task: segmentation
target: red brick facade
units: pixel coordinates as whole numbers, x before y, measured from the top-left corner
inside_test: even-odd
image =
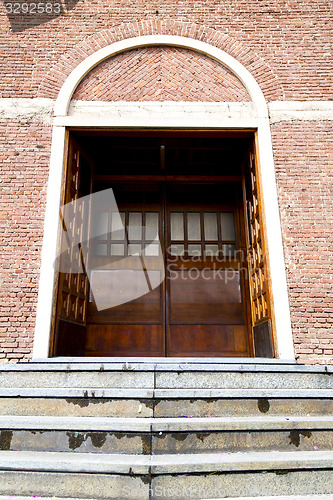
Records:
[[[117,41],[137,36],[158,34],[183,36],[202,41],[219,48],[236,58],[240,62],[251,72],[258,82],[265,96],[269,100],[279,99],[283,98],[283,90],[271,68],[260,56],[245,45],[222,32],[195,24],[172,21],[164,22],[149,21],[132,24],[127,24],[111,29],[105,30],[84,40],[65,52],[48,71],[38,87],[38,96],[56,98],[57,94],[66,78],[78,63],[101,48]]]
[[[56,98],[65,79],[80,62],[95,51],[116,41],[140,35],[157,34],[181,35],[200,40],[217,47],[232,55],[250,71],[258,83],[267,101],[318,101],[332,99],[333,77],[329,35],[331,27],[331,6],[327,0],[282,2],[275,0],[266,4],[257,1],[225,2],[209,1],[163,2],[155,5],[144,2],[86,1],[78,2],[73,9],[49,22],[16,32],[12,31],[2,3],[0,9],[2,38],[0,42],[1,60],[0,98]],[[333,324],[332,259],[333,227],[332,204],[333,180],[331,121],[284,121],[271,125],[292,324],[297,358],[304,363],[333,363]],[[1,233],[1,264],[0,359],[15,361],[31,357],[35,319],[52,128],[37,121],[15,120],[3,117],[1,121],[1,203],[0,207]],[[74,99],[91,100],[247,101],[248,95],[235,76],[207,57],[184,49],[162,48],[145,48],[121,54],[97,66],[81,83],[74,95]]]
[[[23,123],[16,120],[0,121],[1,160],[1,187],[0,214],[1,232],[0,236],[1,246],[0,327],[0,359],[19,360],[30,356],[33,344],[39,276],[40,261],[43,233],[43,227],[51,138],[51,127],[32,122]]]
[[[76,100],[127,101],[206,101],[215,102],[226,101],[230,102],[239,101],[249,101],[250,97],[242,84],[232,73],[210,58],[189,50],[164,47],[152,48],[138,49],[120,54],[98,65],[82,82],[73,96]]]
[[[284,247],[294,340],[296,355],[301,362],[314,364],[318,361],[322,363],[332,361],[333,349],[333,314],[332,287],[333,283],[332,266],[333,227],[332,195],[333,191],[332,144],[332,127],[330,122],[296,122],[272,125],[272,134]]]

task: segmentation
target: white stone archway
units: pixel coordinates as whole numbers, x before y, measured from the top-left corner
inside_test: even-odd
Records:
[[[276,329],[277,357],[281,359],[294,359],[294,354],[286,279],[274,167],[270,130],[267,106],[264,96],[258,84],[249,71],[234,58],[225,52],[209,44],[186,37],[167,35],[151,35],[131,38],[116,42],[95,52],[83,61],[73,70],[64,83],[58,95],[54,109],[53,132],[44,234],[33,358],[47,358],[49,354],[50,335],[55,274],[54,265],[57,250],[59,215],[65,148],[66,127],[134,127],[155,127],[215,129],[240,129],[250,128],[257,131],[261,182],[264,206],[264,217],[267,222],[266,231]],[[84,102],[71,103],[73,93],[84,77],[97,65],[107,59],[122,52],[147,46],[170,46],[192,50],[212,58],[228,69],[243,83],[251,98],[251,103],[131,102]]]

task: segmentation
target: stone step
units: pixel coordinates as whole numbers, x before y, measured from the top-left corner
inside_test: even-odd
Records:
[[[332,495],[301,495],[303,496],[295,495],[287,496],[270,496],[260,497],[264,500],[332,500]],[[36,496],[4,496],[0,495],[0,500],[32,500],[36,498]],[[41,500],[65,500],[57,496],[57,497],[44,497],[37,497]],[[225,497],[218,499],[206,499],[209,500],[235,500],[235,497]],[[91,498],[85,499],[75,497],[77,498],[70,498],[66,497],[66,500],[95,500]],[[237,500],[254,500],[254,497],[238,497]],[[199,499],[202,500],[207,500],[205,499]]]
[[[127,418],[59,417],[0,417],[0,449],[15,451],[41,451],[64,452],[73,451],[83,453],[117,453],[153,455],[183,453],[214,453],[256,451],[288,451],[292,449],[296,451],[329,450],[333,449],[333,417],[289,417],[225,418],[149,418],[143,419]]]
[[[285,496],[287,495],[281,496],[266,496],[265,494],[264,500],[332,500],[332,496],[331,494],[329,495],[297,495]],[[254,500],[254,497],[237,497],[237,500]],[[225,498],[215,499],[206,499],[209,500],[231,500],[231,497],[226,498],[225,496]],[[67,499],[70,500],[78,500],[76,499]],[[236,499],[235,498],[234,496],[232,500]],[[0,496],[0,500],[2,500],[1,498]],[[47,500],[49,499],[44,499]]]
[[[41,415],[93,417],[130,417],[134,418],[161,417],[229,417],[271,415],[301,416],[312,415],[333,415],[333,401],[331,391],[324,390],[318,391],[299,391],[291,393],[273,391],[269,393],[260,391],[243,393],[227,392],[209,393],[211,397],[204,397],[203,392],[197,393],[196,397],[187,397],[189,392],[182,398],[171,392],[164,398],[153,399],[154,392],[135,390],[123,390],[104,392],[104,396],[92,396],[93,391],[73,390],[63,390],[58,392],[47,390],[0,390],[0,415],[26,416]]]
[[[72,497],[102,499],[155,499],[159,498],[188,500],[189,498],[204,499],[227,497],[254,496],[263,497],[274,494],[289,495],[330,494],[332,490],[333,473],[332,468],[333,452],[316,452],[234,453],[198,455],[179,455],[141,456],[94,454],[19,452],[6,451],[0,453],[0,495],[57,496],[61,498]]]
[[[118,388],[107,389],[95,388],[78,388],[74,387],[68,388],[50,388],[46,387],[36,388],[15,387],[17,388],[0,388],[0,397],[57,398],[87,398],[144,399],[193,399],[228,398],[232,399],[245,398],[312,398],[333,398],[333,389],[277,389],[279,388],[263,389],[259,388],[255,389],[209,389],[205,388],[191,389],[170,388],[160,389]]]
[[[119,454],[99,454],[85,453],[77,454],[68,452],[2,451],[0,455],[0,470],[17,470],[47,472],[112,473],[119,474],[140,475],[151,474],[155,475],[162,474],[186,474],[212,472],[228,472],[261,470],[324,469],[331,469],[333,474],[333,452],[321,451],[292,453],[294,452],[264,452],[203,454],[198,457],[196,454],[187,454],[150,456]]]
[[[22,362],[15,364],[10,363],[1,365],[0,371],[13,374],[23,372],[63,372],[67,373],[76,372],[154,372],[175,372],[180,373],[185,371],[196,372],[206,372],[210,373],[217,372],[260,373],[264,372],[271,373],[308,373],[319,374],[332,373],[333,370],[331,365],[300,365],[295,363],[291,364],[284,363],[279,360],[267,360],[267,363],[256,362],[238,358],[238,362],[222,361],[214,361],[203,358],[196,362],[187,358],[187,361],[170,361],[170,358],[163,358],[155,362],[150,361],[153,358],[135,358],[137,361],[110,361],[111,358],[103,362],[90,361],[60,362],[50,358],[47,362]]]
[[[266,498],[270,495],[284,495],[289,499],[300,495],[303,500],[308,495],[331,495],[333,488],[333,367],[317,366],[300,366],[288,361],[235,359],[220,363],[213,359],[135,359],[124,361],[120,359],[94,359],[78,361],[70,358],[0,366],[0,497],[15,496],[85,500],[162,499],[175,500],[233,498]]]
[[[121,363],[117,362],[97,363],[20,363],[16,365],[4,365],[0,369],[0,388],[77,388],[112,389],[126,388],[149,389],[200,389],[208,387],[212,389],[333,389],[332,367],[318,366],[311,367],[299,365],[274,364],[228,363],[182,363],[176,362],[170,363]]]
[[[166,371],[156,373],[155,380],[155,390],[171,389],[190,390],[210,388],[210,390],[219,389],[225,389],[252,390],[259,389],[263,390],[278,389],[282,390],[311,389],[333,389],[333,376],[327,372],[319,373],[297,372],[247,372],[241,371],[237,372],[225,371],[204,372],[200,371],[194,372],[187,370],[179,373]]]
[[[169,365],[182,364],[205,365],[224,364],[229,366],[234,365],[249,365],[264,366],[268,365],[281,366],[281,365],[294,367],[303,366],[296,363],[295,359],[285,359],[263,358],[258,357],[254,358],[234,357],[223,358],[209,357],[126,357],[125,362],[123,357],[105,357],[101,356],[95,357],[80,357],[60,356],[51,358],[34,358],[32,362],[21,362],[20,365],[24,366],[28,364],[41,365],[64,364],[71,365],[76,364],[81,366],[96,364],[101,365],[127,364],[145,365],[149,364],[154,365]],[[309,365],[309,368],[315,367],[320,365]]]
[[[260,416],[255,418],[251,417],[240,417],[176,418],[147,418],[143,419],[131,418],[104,417],[40,416],[11,416],[0,416],[0,429],[25,430],[56,430],[89,431],[150,432],[175,432],[219,431],[279,430],[308,429],[333,429],[333,416],[304,416],[300,417],[290,416]]]

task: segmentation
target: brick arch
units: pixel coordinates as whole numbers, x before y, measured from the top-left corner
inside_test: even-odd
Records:
[[[170,35],[186,37],[201,41],[224,51],[241,63],[252,75],[260,87],[266,100],[278,100],[283,98],[283,90],[276,76],[266,62],[246,46],[234,40],[229,36],[221,32],[195,24],[168,20],[163,22],[151,21],[144,21],[120,25],[104,30],[89,37],[82,41],[74,47],[68,50],[50,70],[40,84],[38,91],[38,97],[56,98],[65,80],[76,67],[89,56],[101,49],[116,42],[138,36],[151,35]]]
[[[74,92],[72,99],[90,101],[159,101],[242,102],[251,100],[249,94],[237,77],[220,63],[205,55],[188,49],[164,46],[156,46],[154,47],[143,47],[118,54],[99,64],[85,76]]]

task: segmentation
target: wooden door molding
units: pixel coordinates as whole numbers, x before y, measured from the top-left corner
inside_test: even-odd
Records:
[[[57,281],[57,299],[55,309],[55,319],[53,323],[53,339],[52,350],[54,356],[71,355],[83,355],[84,351],[86,324],[86,318],[88,294],[88,280],[84,258],[88,253],[87,248],[83,252],[83,247],[87,242],[83,243],[83,233],[85,225],[89,224],[89,197],[92,186],[92,162],[72,136],[68,141],[68,151],[67,164],[64,177],[62,206],[64,207],[60,214],[61,234],[59,244],[59,257],[57,261],[58,268]],[[66,209],[71,212],[70,217],[65,217]],[[79,202],[82,197],[88,197],[86,202]],[[77,238],[78,242],[74,245],[71,244]]]
[[[250,299],[254,353],[258,357],[274,357],[273,329],[275,325],[272,321],[272,300],[271,296],[269,268],[267,260],[267,256],[265,236],[265,220],[263,214],[263,202],[260,183],[255,141],[254,140],[248,152],[248,157],[244,166],[244,181],[243,185],[244,193],[244,204],[246,207],[247,223],[248,258]]]

